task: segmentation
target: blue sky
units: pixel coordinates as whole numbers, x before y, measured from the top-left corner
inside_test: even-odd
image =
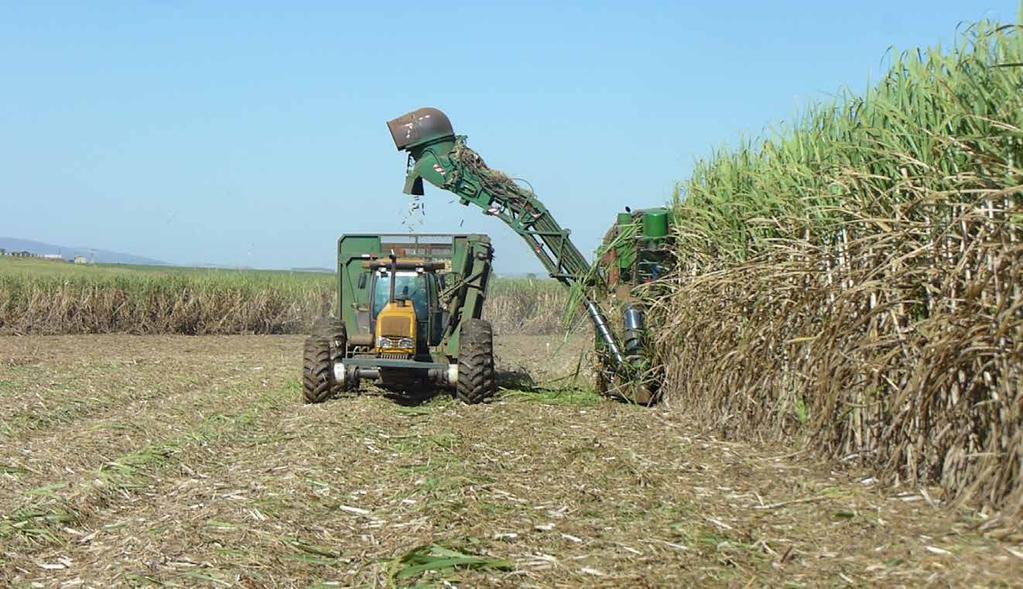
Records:
[[[862,89],[882,71],[885,51],[951,42],[958,24],[988,17],[1008,23],[1018,18],[1019,0],[921,0],[838,2],[719,2],[440,2],[221,3],[197,2],[0,3],[0,235],[130,252],[180,264],[209,263],[262,267],[331,266],[335,238],[343,232],[480,231],[495,237],[499,273],[539,271],[528,249],[500,222],[452,202],[449,194],[427,188],[425,217],[408,217],[408,199],[401,194],[406,158],[394,150],[384,121],[421,106],[441,107],[491,166],[527,180],[588,255],[620,208],[661,205],[699,157],[787,119],[808,103],[829,97],[843,87]]]

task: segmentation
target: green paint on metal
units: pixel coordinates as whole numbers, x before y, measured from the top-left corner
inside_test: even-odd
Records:
[[[652,239],[660,239],[666,237],[668,233],[669,219],[668,221],[669,212],[665,209],[652,209],[643,212],[643,234],[645,238]]]
[[[531,190],[519,185],[503,174],[489,168],[477,154],[466,146],[464,136],[450,136],[427,144],[410,148],[409,152],[415,163],[406,176],[406,191],[410,192],[417,182],[425,181],[459,196],[463,205],[473,204],[503,221],[524,239],[552,277],[568,285],[592,275],[589,264],[569,238],[569,231],[561,227]]]
[[[552,277],[571,289],[573,302],[584,306],[614,371],[627,380],[636,376],[645,364],[625,358],[619,339],[608,322],[605,305],[608,288],[608,273],[589,263],[570,239],[570,232],[559,224],[532,191],[504,174],[487,166],[480,155],[466,145],[466,136],[455,135],[447,116],[433,108],[422,108],[387,122],[397,149],[409,152],[410,157],[405,184],[405,193],[422,195],[425,182],[455,194],[463,205],[474,205],[502,221],[519,235]],[[618,218],[620,223],[615,234],[622,242],[622,249],[614,249],[623,274],[630,274],[628,280],[636,280],[639,274],[652,275],[661,271],[638,257],[638,247],[662,249],[661,239],[668,235],[666,214],[661,218],[656,213],[646,238],[639,234],[646,225],[639,214],[621,213]]]
[[[370,342],[373,334],[372,308],[373,272],[367,265],[373,261],[386,258],[393,249],[400,257],[419,258],[429,262],[444,261],[449,262],[444,270],[436,272],[436,279],[430,281],[430,312],[428,318],[420,318],[424,323],[421,332],[427,334],[430,355],[436,360],[455,360],[458,355],[461,326],[466,319],[481,317],[492,266],[492,248],[489,236],[478,234],[455,235],[447,234],[347,234],[338,239],[338,309],[352,343],[360,341]]]
[[[363,262],[381,256],[381,239],[379,235],[343,235],[338,241],[337,275],[338,279],[338,311],[350,337],[355,334],[371,335],[369,315],[371,305],[370,296],[370,278],[369,271],[363,267]]]

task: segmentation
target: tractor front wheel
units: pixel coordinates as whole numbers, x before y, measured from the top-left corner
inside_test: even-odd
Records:
[[[305,342],[303,361],[303,390],[305,403],[320,403],[326,401],[334,391],[335,385],[333,372],[332,351],[331,339],[322,336],[314,335],[307,338]]]
[[[331,357],[331,361],[335,363],[341,362],[346,355],[347,341],[347,334],[345,324],[336,318],[324,318],[317,321],[313,329],[313,337],[327,338],[330,343]]]
[[[459,350],[458,367],[458,378],[455,395],[462,401],[468,404],[475,404],[488,401],[496,394],[497,386],[493,352],[493,337],[491,323],[480,319],[470,319],[462,326]]]

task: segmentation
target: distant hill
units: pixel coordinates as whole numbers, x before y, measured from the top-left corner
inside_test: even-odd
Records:
[[[163,261],[136,255],[86,247],[56,245],[32,240],[4,237],[0,237],[0,248],[8,252],[19,251],[27,251],[37,255],[52,254],[59,254],[66,259],[72,259],[77,256],[83,256],[91,260],[95,257],[95,262],[113,264],[154,265],[168,265]]]

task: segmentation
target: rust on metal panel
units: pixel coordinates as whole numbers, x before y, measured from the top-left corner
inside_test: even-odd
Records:
[[[441,111],[435,108],[425,107],[416,110],[389,121],[387,125],[398,151],[430,140],[454,135],[453,128],[447,116]]]

